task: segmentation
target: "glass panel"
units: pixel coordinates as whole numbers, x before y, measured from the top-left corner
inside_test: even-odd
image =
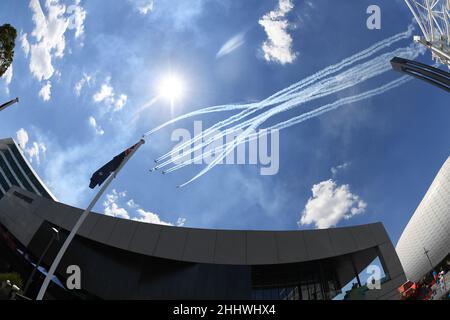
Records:
[[[12,174],[2,156],[0,156],[0,166],[8,179],[11,183],[12,185],[19,186],[18,182],[17,181]]]
[[[7,182],[6,180],[0,172],[0,183],[5,191],[6,192],[8,191],[10,187]]]
[[[33,193],[35,192],[31,186],[25,178],[20,170],[16,164],[9,151],[5,150],[3,150],[3,154],[4,154],[12,169],[22,184],[25,188],[27,190]]]
[[[25,173],[28,177],[32,183],[37,189],[41,195],[49,199],[51,199],[50,195],[48,193],[42,186],[42,185],[35,176],[28,166],[15,146],[16,145],[8,145],[10,149]]]

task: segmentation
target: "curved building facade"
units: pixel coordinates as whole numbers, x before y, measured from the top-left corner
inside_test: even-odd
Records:
[[[404,269],[406,275],[409,280],[416,281],[420,279],[449,255],[450,251],[450,156],[440,170],[408,223],[399,240],[396,249]]]
[[[62,260],[56,274],[63,284],[67,276],[66,272],[68,265],[80,266],[82,277],[82,290],[76,294],[85,298],[116,299],[283,299],[308,300],[333,299],[346,284],[350,282],[377,258],[381,261],[385,276],[381,290],[370,290],[366,295],[367,299],[398,299],[397,289],[406,279],[395,250],[382,224],[378,223],[353,227],[304,231],[245,231],[184,228],[151,224],[121,219],[93,213],[88,216]],[[60,239],[51,244],[50,249],[43,259],[42,266],[48,268],[71,228],[81,214],[82,210],[56,202],[13,186],[0,201],[0,233],[9,245],[10,251],[15,253],[18,259],[26,253],[28,260],[37,261],[52,237],[52,228],[59,228]]]
[[[397,289],[406,279],[396,252],[382,224],[378,223],[353,227],[322,230],[294,231],[249,231],[196,229],[158,225],[110,217],[92,212],[87,218],[65,254],[56,272],[57,277],[50,285],[46,298],[117,299],[277,299],[308,300],[332,299],[341,293],[342,288],[350,282],[358,282],[364,286],[359,276],[374,261],[380,261],[385,276],[380,290],[368,290],[365,299],[398,299]],[[24,280],[29,279],[35,264],[41,260],[40,267],[49,268],[63,242],[81,214],[83,210],[57,202],[32,169],[18,147],[11,138],[0,141],[0,272],[19,272]],[[74,265],[81,269],[81,290],[67,290],[64,284],[68,277],[67,268]],[[28,284],[26,295],[35,297],[43,278],[42,273],[38,273]],[[57,238],[53,229],[59,230]]]

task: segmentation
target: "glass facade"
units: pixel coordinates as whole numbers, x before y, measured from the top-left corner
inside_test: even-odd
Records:
[[[11,139],[7,139],[5,144],[5,140],[0,140],[0,198],[2,198],[6,192],[8,192],[11,186],[16,186],[49,199],[54,200],[54,198],[50,195],[31,169],[14,143],[10,143]]]
[[[4,155],[15,174],[27,191],[34,193],[35,191],[24,176],[12,157],[9,151],[10,150],[2,150],[3,155]]]
[[[8,189],[9,191],[9,185],[6,180],[1,173],[0,171],[0,184],[6,193],[7,191]]]
[[[333,260],[317,260],[319,261],[290,264],[286,264],[265,266],[252,266],[252,298],[259,300],[328,300],[334,298],[339,292],[340,288],[335,270],[336,266]]]
[[[8,147],[9,151],[12,153],[27,177],[42,196],[49,199],[53,199],[52,198],[39,181],[26,163],[22,156],[14,144],[9,144]]]
[[[4,159],[0,154],[0,167],[8,180],[9,180],[12,185],[16,186],[21,187],[4,160]]]

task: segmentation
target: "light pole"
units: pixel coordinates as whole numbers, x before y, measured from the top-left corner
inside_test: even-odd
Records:
[[[43,252],[36,264],[24,287],[23,293],[26,297],[26,294],[32,282],[35,275],[35,274],[46,255],[48,251],[52,245],[55,239],[59,241],[59,230],[53,227],[52,228],[52,236],[46,247]]]
[[[429,250],[426,250],[425,246],[423,249],[424,249],[424,253],[426,256],[428,260],[431,267],[431,270],[434,271],[434,267],[428,254]]]

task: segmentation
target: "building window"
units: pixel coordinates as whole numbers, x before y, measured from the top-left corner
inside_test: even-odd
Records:
[[[53,199],[51,197],[42,185],[35,176],[28,166],[20,153],[17,149],[15,145],[11,144],[12,145],[8,145],[9,149],[10,149],[25,173],[41,195],[49,199]]]
[[[11,183],[13,185],[20,187],[20,186],[17,181],[14,177],[12,173],[8,167],[2,156],[0,156],[0,166],[8,179]]]
[[[1,172],[0,173],[0,184],[3,188],[6,193],[8,191],[10,187],[6,180]]]
[[[3,154],[4,154],[12,169],[13,170],[20,181],[27,191],[34,193],[35,192],[34,190],[23,175],[22,173],[16,164],[14,160],[8,150],[3,150]]]

